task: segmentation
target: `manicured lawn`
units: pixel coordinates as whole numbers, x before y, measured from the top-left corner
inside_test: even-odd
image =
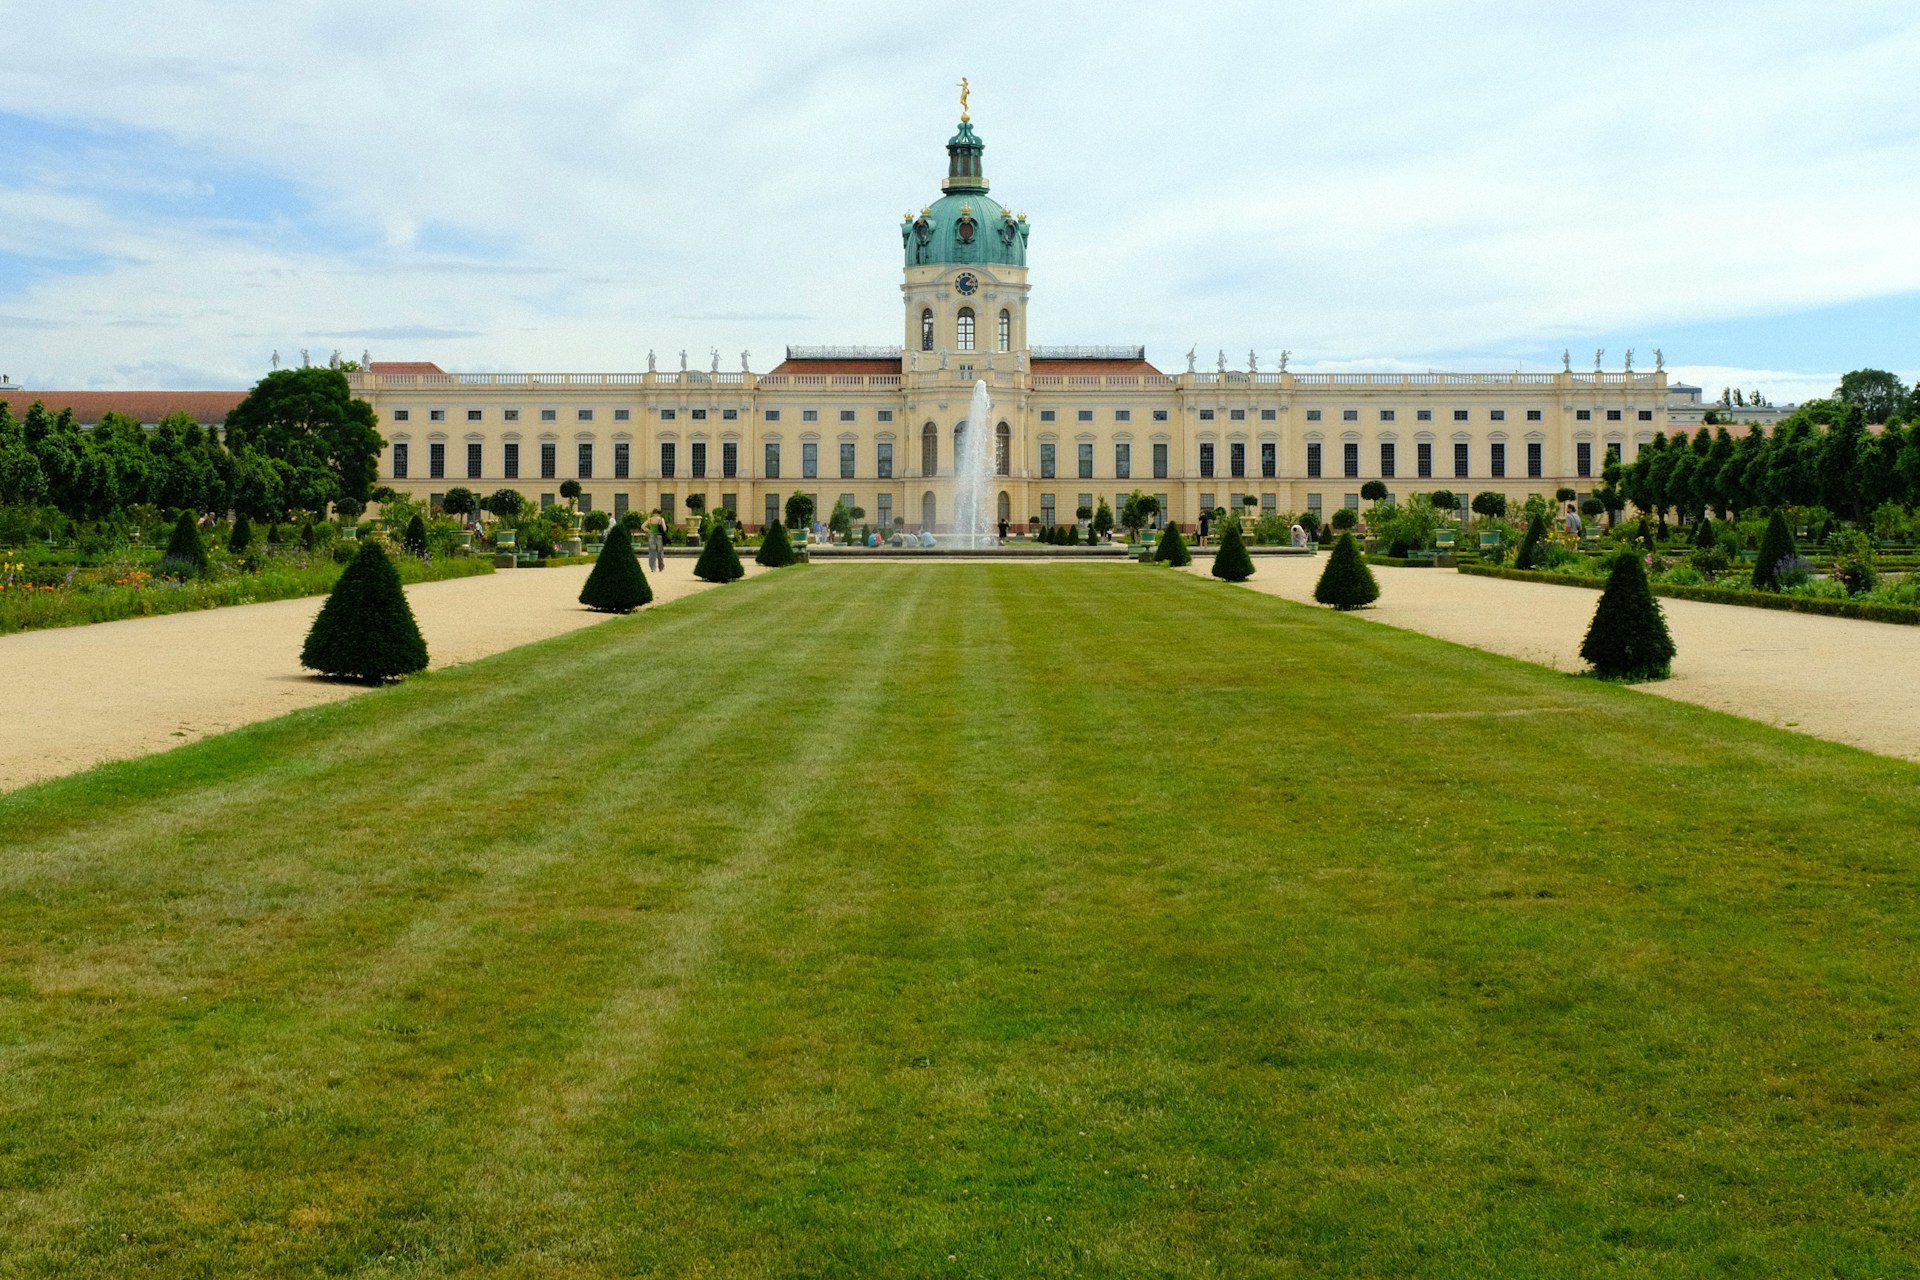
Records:
[[[790,569],[361,698],[0,799],[0,1275],[971,1276],[1892,1276],[1920,1269],[1919,768],[1170,572],[1127,566],[873,566]]]

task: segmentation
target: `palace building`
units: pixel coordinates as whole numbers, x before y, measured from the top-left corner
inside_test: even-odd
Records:
[[[706,364],[637,373],[448,373],[431,363],[371,363],[349,379],[374,406],[387,444],[380,472],[395,489],[434,500],[456,484],[483,492],[509,487],[550,505],[564,480],[578,480],[586,507],[687,516],[690,498],[732,510],[751,527],[773,518],[794,491],[812,494],[822,518],[837,499],[864,509],[868,523],[942,532],[954,516],[955,463],[975,381],[985,381],[992,400],[998,517],[1016,526],[1072,522],[1078,508],[1119,501],[1135,489],[1159,496],[1166,516],[1188,527],[1213,508],[1284,513],[1359,505],[1363,484],[1378,479],[1396,496],[1448,488],[1461,500],[1490,489],[1517,499],[1566,487],[1584,494],[1595,487],[1609,449],[1630,460],[1641,444],[1671,427],[1665,370],[1563,371],[1556,373],[1306,373],[1216,363],[1166,373],[1138,346],[1056,347],[1030,341],[1029,222],[990,197],[982,143],[963,112],[939,198],[903,219],[900,345],[792,348],[770,372],[722,371],[717,351]]]

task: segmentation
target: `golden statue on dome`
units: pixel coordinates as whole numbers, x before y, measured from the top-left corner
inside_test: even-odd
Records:
[[[969,84],[967,77],[963,77],[959,85],[960,93],[960,101],[962,109],[961,121],[966,124],[971,119],[968,112]]]

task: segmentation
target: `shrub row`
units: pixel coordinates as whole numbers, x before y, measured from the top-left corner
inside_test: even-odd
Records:
[[[325,594],[331,591],[341,576],[342,565],[324,560],[303,568],[271,566],[259,573],[245,573],[221,579],[69,591],[0,592],[0,634],[36,629],[54,628]],[[404,583],[460,578],[494,572],[490,561],[479,558],[441,558],[428,562],[402,556],[394,564]]]
[[[1394,567],[1429,568],[1435,566],[1435,560],[1431,558],[1421,559],[1413,559],[1374,554],[1368,554],[1362,557],[1367,565]]]
[[[1727,604],[1909,625],[1920,625],[1920,607],[1880,604],[1705,586],[1655,584],[1651,588],[1656,596],[1720,604]],[[1457,570],[1462,574],[1598,589],[1604,586],[1606,580],[1581,576],[1480,566],[1460,565]]]

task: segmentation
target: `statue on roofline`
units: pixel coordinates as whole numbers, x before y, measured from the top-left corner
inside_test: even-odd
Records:
[[[1287,373],[1289,359],[1291,354],[1290,350],[1283,349],[1280,356],[1279,365],[1279,369],[1282,374]]]
[[[277,348],[272,351],[271,362],[272,368],[277,371],[280,366],[280,355]]]
[[[1257,373],[1258,367],[1256,353],[1250,349],[1248,359],[1248,369],[1250,373]]]
[[[1187,371],[1190,375],[1196,371],[1196,361],[1197,347],[1190,347],[1187,357]]]
[[[1563,349],[1563,372],[1570,373],[1570,349]]]
[[[1656,371],[1664,371],[1664,358],[1662,348],[1655,347],[1654,351]]]
[[[651,374],[656,372],[656,357],[653,349],[649,349],[647,356],[647,372]]]
[[[1632,368],[1633,352],[1633,348],[1626,348],[1624,356],[1624,363],[1623,367],[1625,371],[1631,372]]]
[[[741,369],[743,373],[750,372],[750,352],[744,348],[741,353]]]
[[[1595,355],[1595,371],[1598,372],[1602,369],[1603,365],[1604,348],[1597,348]]]

